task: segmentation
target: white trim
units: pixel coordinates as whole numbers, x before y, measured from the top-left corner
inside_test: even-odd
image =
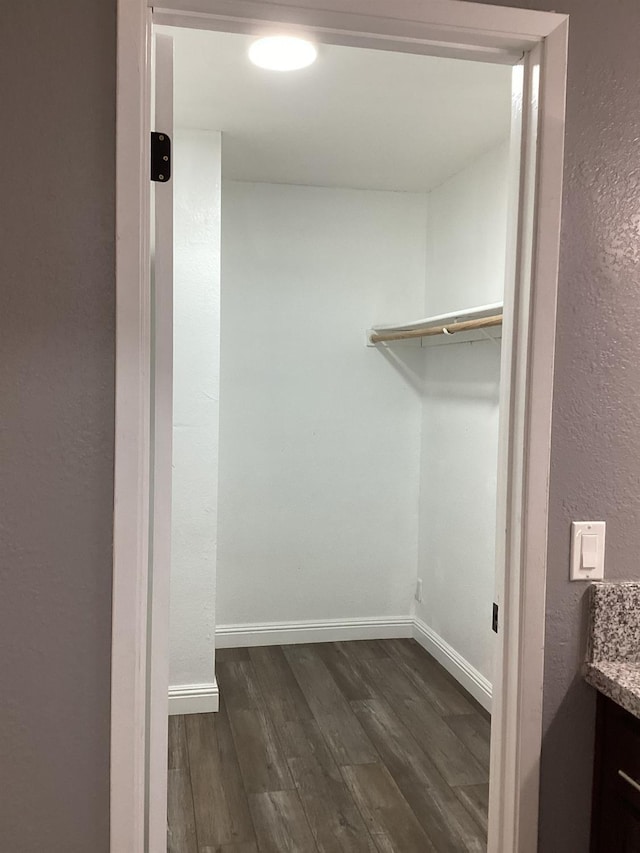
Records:
[[[161,10],[182,11],[212,15],[228,15],[238,18],[244,17],[259,21],[268,20],[293,20],[300,15],[311,25],[310,16],[320,18],[319,26],[323,26],[330,14],[357,18],[350,23],[362,23],[363,18],[387,20],[386,29],[400,26],[405,22],[428,24],[430,27],[447,29],[448,41],[454,41],[459,32],[469,30],[473,34],[497,33],[512,41],[523,36],[539,39],[544,38],[554,31],[560,20],[567,17],[554,12],[536,11],[456,0],[394,0],[392,11],[387,0],[285,0],[171,0],[166,7],[150,0],[146,4]]]
[[[321,18],[327,22],[325,26],[312,24],[316,17],[306,14],[293,19],[292,8],[269,6],[272,11],[270,20],[256,20],[247,5],[242,9],[240,0],[234,14],[199,13],[186,11],[178,12],[154,8],[154,23],[160,25],[256,35],[279,34],[285,25],[289,33],[296,33],[302,37],[312,36],[315,42],[438,56],[513,65],[535,44],[535,39],[525,38],[507,48],[502,37],[496,33],[485,34],[492,43],[473,46],[451,43],[444,37],[444,31],[435,32],[433,26],[413,22],[410,26],[389,34],[389,18],[383,19],[380,25],[375,17],[367,17],[361,33],[349,30],[349,23],[356,16],[346,16],[340,13],[323,12]],[[215,0],[207,5],[219,7],[223,4]]]
[[[324,34],[330,34],[332,42],[350,44],[355,34],[367,36],[372,46],[384,49],[384,41],[394,50],[399,48],[409,53],[427,43],[432,55],[466,55],[467,59],[474,50],[473,58],[496,62],[502,59],[514,61],[553,31],[563,16],[551,13],[448,0],[394,0],[391,8],[388,0],[336,0],[329,5],[325,0],[282,0],[278,3],[267,0],[169,0],[165,8],[152,0],[146,1],[154,10],[154,19],[157,23],[217,29],[228,31],[262,33],[281,26],[305,28],[321,40]],[[335,41],[342,34],[344,42]]]
[[[147,660],[149,511],[150,347],[149,242],[149,194],[146,180],[149,160],[149,94],[148,61],[150,14],[137,0],[118,0],[116,151],[116,339],[114,510],[112,603],[110,799],[110,842],[113,853],[143,853],[147,820],[146,806]]]
[[[212,683],[176,685],[169,688],[168,697],[168,711],[169,715],[196,714],[217,712],[219,708],[219,690],[216,680]]]
[[[298,644],[360,640],[404,638],[413,637],[413,616],[398,616],[396,617],[366,618],[347,620],[330,620],[251,624],[224,625],[216,626],[216,649],[276,645]]]
[[[167,799],[167,768],[168,712],[167,685],[169,681],[169,622],[171,555],[172,450],[173,432],[173,185],[157,182],[152,185],[153,205],[153,229],[151,250],[154,260],[151,278],[151,321],[152,325],[150,387],[151,404],[150,453],[151,466],[150,565],[148,592],[148,696],[148,803],[149,815],[148,842],[149,850],[159,850],[166,845]],[[152,39],[154,104],[153,129],[173,135],[173,38],[156,32]]]
[[[537,833],[533,838],[529,828],[537,827],[542,729],[549,481],[556,309],[561,215],[568,31],[568,22],[565,18],[538,49],[527,57],[528,91],[532,102],[529,118],[537,117],[537,126],[525,127],[523,183],[521,203],[519,278],[519,303],[513,317],[522,332],[514,335],[514,374],[511,457],[508,466],[511,480],[506,513],[506,567],[500,657],[502,668],[499,678],[505,687],[491,768],[502,787],[493,791],[489,800],[494,812],[488,837],[495,850],[537,851]],[[522,792],[516,800],[507,796],[511,789]]]
[[[476,699],[481,706],[490,713],[492,709],[492,684],[461,655],[421,619],[415,617],[413,629],[413,638],[456,679],[462,687]]]
[[[200,15],[197,26],[253,31],[285,22],[337,43],[509,62],[526,49],[528,75],[538,69],[543,80],[539,105],[526,100],[524,112],[530,118],[539,106],[540,134],[536,150],[527,157],[522,186],[530,195],[521,199],[518,238],[519,303],[514,322],[514,350],[511,373],[511,412],[516,427],[508,458],[505,523],[506,572],[500,674],[494,681],[494,716],[501,725],[493,741],[488,850],[492,853],[528,853],[536,850],[544,644],[546,548],[553,367],[563,145],[568,17],[558,14],[441,0],[284,0],[277,4],[264,0],[173,0],[171,13]],[[111,853],[144,853],[147,818],[144,808],[147,721],[146,674],[149,419],[148,134],[150,73],[145,0],[118,0],[116,243],[116,441],[112,661]],[[528,146],[534,136],[531,122],[527,122]],[[524,275],[531,250],[530,278]]]

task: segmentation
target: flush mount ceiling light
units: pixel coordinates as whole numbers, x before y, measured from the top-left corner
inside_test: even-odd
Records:
[[[249,57],[252,63],[261,68],[280,71],[288,71],[302,69],[312,64],[317,59],[317,48],[310,42],[301,38],[289,36],[273,36],[259,39],[252,44],[249,50]]]

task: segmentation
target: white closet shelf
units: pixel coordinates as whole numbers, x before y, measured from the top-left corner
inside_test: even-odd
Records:
[[[494,303],[393,325],[383,324],[376,325],[366,331],[366,345],[372,348],[382,343],[407,343],[419,346],[430,346],[466,342],[488,338],[497,339],[501,337],[503,306],[502,302]]]

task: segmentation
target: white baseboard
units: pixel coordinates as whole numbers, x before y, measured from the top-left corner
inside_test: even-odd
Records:
[[[452,647],[420,619],[415,618],[413,638],[446,669],[480,704],[486,710],[491,714],[492,702],[492,684],[470,664]]]
[[[169,715],[195,714],[217,712],[219,708],[219,692],[217,682],[211,683],[179,685],[169,687]]]
[[[413,637],[413,618],[408,616],[369,618],[347,620],[326,620],[259,624],[221,625],[216,628],[216,648],[229,648],[274,645],[280,645],[357,640],[404,638]]]

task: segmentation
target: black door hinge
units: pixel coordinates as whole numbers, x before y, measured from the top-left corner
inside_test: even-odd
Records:
[[[165,133],[151,132],[151,181],[166,182],[170,180],[171,176],[171,141],[169,136]]]
[[[499,607],[497,603],[493,603],[492,616],[492,630],[496,633],[498,633],[499,617]]]

